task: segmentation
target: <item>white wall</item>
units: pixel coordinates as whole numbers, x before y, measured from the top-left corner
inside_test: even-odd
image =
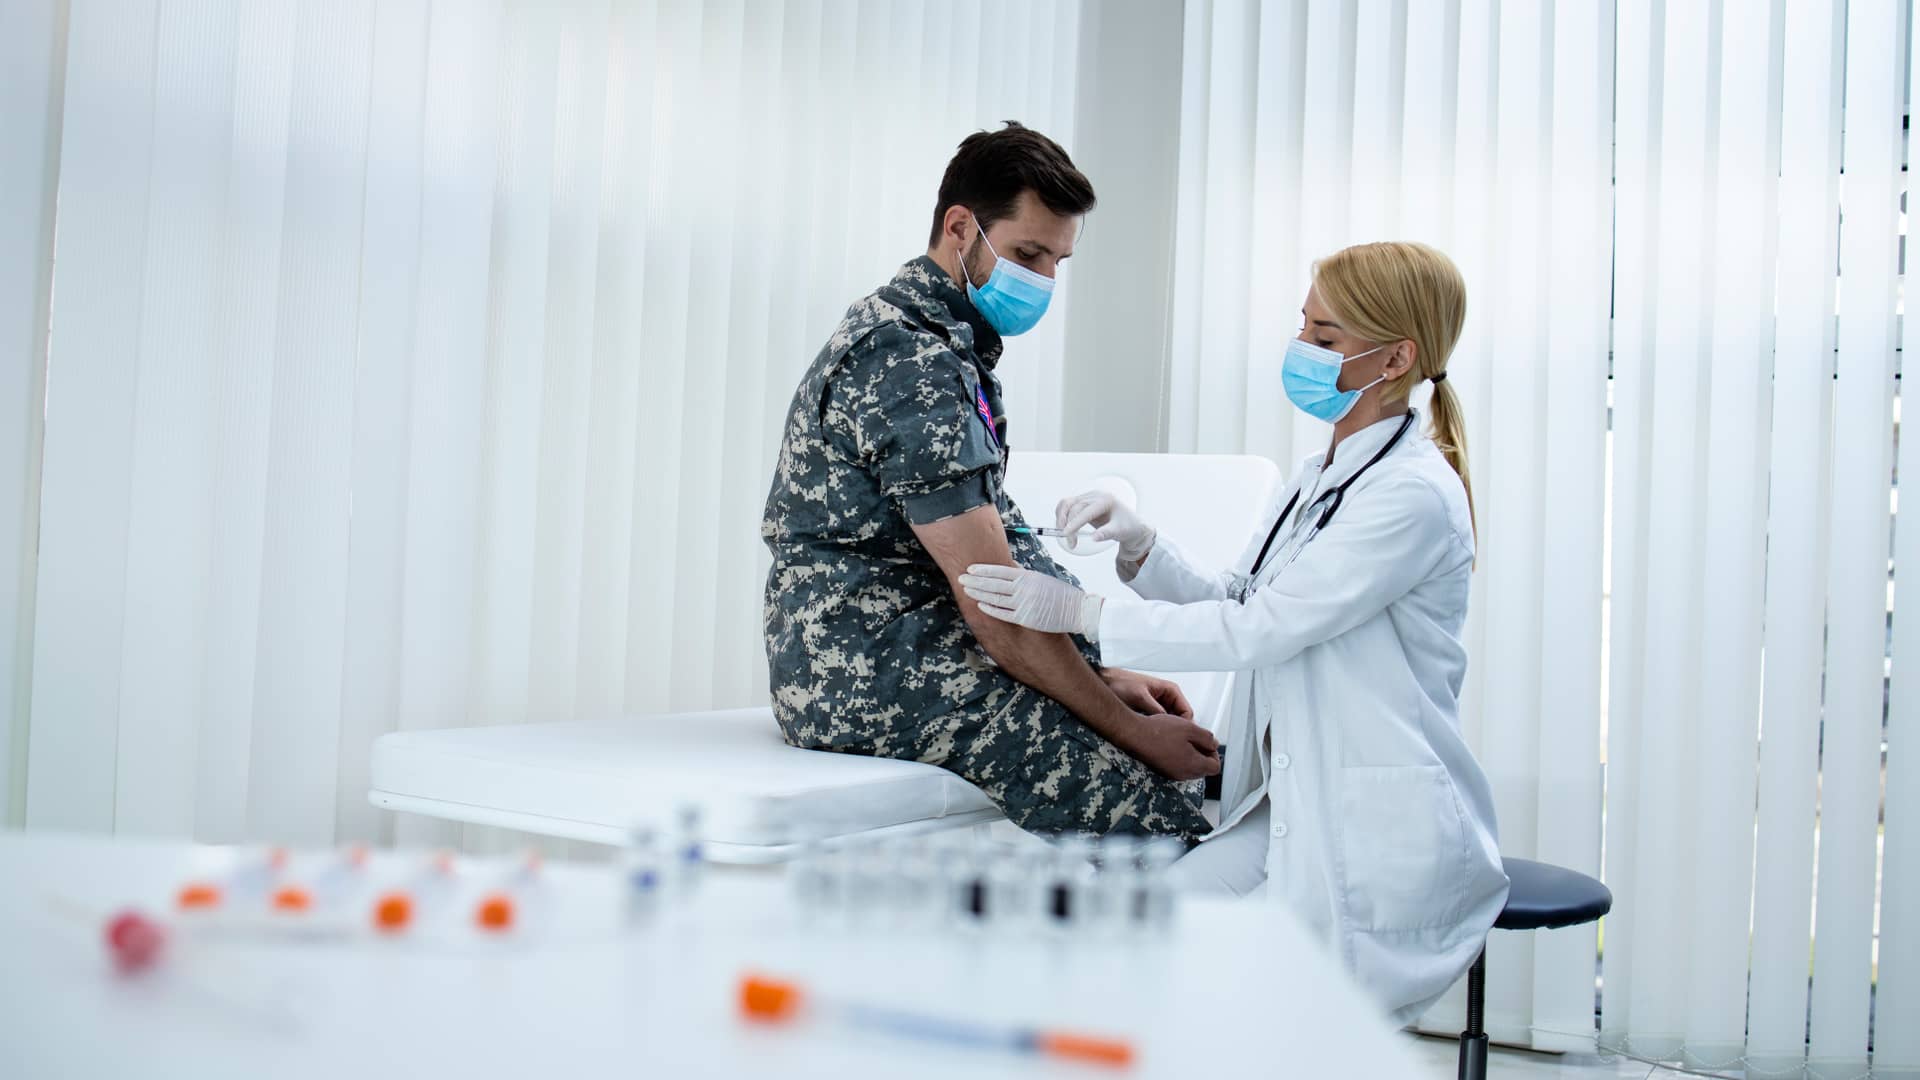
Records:
[[[24,818],[34,607],[45,346],[50,302],[55,188],[59,158],[59,127],[64,77],[65,3],[32,3],[0,6],[0,116],[4,116],[6,136],[0,139],[0,823],[15,824]]]
[[[1095,186],[1099,202],[1077,247],[1072,269],[1076,300],[1067,320],[1062,449],[1076,450],[1153,451],[1166,449],[1169,318],[1180,139],[1182,7],[1164,0],[1102,0],[1083,9],[1073,158]]]

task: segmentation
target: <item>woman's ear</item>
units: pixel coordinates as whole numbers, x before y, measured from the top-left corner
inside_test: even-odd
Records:
[[[1396,343],[1391,354],[1384,374],[1390,379],[1397,379],[1414,369],[1417,363],[1417,345],[1409,339]]]

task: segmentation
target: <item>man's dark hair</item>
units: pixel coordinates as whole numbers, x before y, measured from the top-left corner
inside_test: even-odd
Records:
[[[1012,120],[997,132],[976,131],[961,142],[941,181],[928,247],[938,246],[946,209],[956,204],[971,209],[983,229],[1012,214],[1021,191],[1032,190],[1043,205],[1056,214],[1078,217],[1095,207],[1095,194],[1089,181],[1074,165],[1064,150],[1053,140]]]

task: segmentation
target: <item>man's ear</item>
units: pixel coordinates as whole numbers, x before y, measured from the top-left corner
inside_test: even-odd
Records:
[[[971,212],[965,207],[957,203],[948,207],[943,216],[942,233],[944,239],[955,241],[964,249],[967,240],[973,229]]]

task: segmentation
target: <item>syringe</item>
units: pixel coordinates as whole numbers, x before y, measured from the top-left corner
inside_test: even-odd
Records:
[[[1076,532],[1052,527],[1026,526],[1008,526],[1007,531],[1015,534],[1062,538],[1074,537],[1079,538],[1091,538],[1092,531],[1083,529]]]

